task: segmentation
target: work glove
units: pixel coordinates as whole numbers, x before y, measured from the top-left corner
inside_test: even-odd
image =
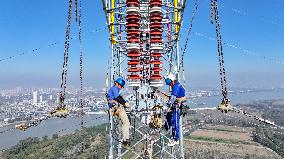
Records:
[[[179,108],[182,116],[185,117],[187,114],[187,110],[190,108],[186,105],[181,105]]]
[[[128,108],[129,108],[129,103],[127,101],[124,106]]]
[[[168,108],[171,108],[172,106],[172,104],[168,102],[167,104],[166,104]]]
[[[112,103],[107,104],[109,105],[109,108],[112,108],[116,106],[116,103],[114,102]]]
[[[113,115],[114,113],[114,111],[111,107],[108,111],[109,114]]]

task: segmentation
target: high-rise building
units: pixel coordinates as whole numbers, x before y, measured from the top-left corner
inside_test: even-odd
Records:
[[[43,101],[43,97],[44,96],[40,95],[40,99],[39,102],[42,103]]]
[[[38,93],[39,92],[35,91],[33,93],[33,102],[32,102],[35,106],[38,102]]]
[[[57,93],[56,102],[56,104],[59,104],[60,100],[60,93]]]

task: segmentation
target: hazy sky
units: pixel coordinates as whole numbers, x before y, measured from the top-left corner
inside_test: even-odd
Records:
[[[0,88],[25,87],[59,87],[61,68],[63,60],[63,55],[67,12],[67,0],[11,0],[7,1],[2,1],[0,7],[0,59],[16,55],[23,52],[26,54],[10,60],[5,60],[0,62]],[[224,46],[225,62],[228,78],[229,87],[267,87],[284,85],[284,9],[283,11],[284,1],[280,0],[220,0],[220,4],[221,30],[223,34],[223,41],[235,46]],[[219,87],[218,66],[218,61],[216,49],[217,42],[209,39],[216,37],[215,28],[210,22],[210,10],[209,0],[200,0],[200,7],[193,28],[187,53],[185,62],[187,79],[189,87],[197,87],[202,86]],[[92,32],[97,29],[105,27],[105,17],[102,8],[101,0],[83,0],[83,44],[85,56],[84,63],[86,86],[103,87],[107,66],[107,61],[110,57],[110,53],[108,37],[108,32],[104,29],[98,32]],[[72,39],[71,44],[69,71],[70,85],[78,85],[79,67],[79,63],[78,40]],[[192,1],[188,1],[184,18],[183,28],[188,28],[193,6]],[[183,29],[182,35],[181,46],[183,46],[186,33]],[[72,28],[72,36],[76,36],[77,28]],[[36,48],[41,48],[37,51],[31,51]],[[51,44],[56,42],[56,45],[48,46]]]

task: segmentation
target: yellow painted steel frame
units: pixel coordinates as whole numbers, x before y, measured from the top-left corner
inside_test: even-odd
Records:
[[[116,44],[115,35],[114,37],[115,31],[114,25],[115,17],[115,9],[114,11],[115,5],[115,1],[117,0],[111,0],[111,6],[110,21],[110,26],[111,36],[111,40],[112,44]]]
[[[179,4],[179,1],[181,0],[174,0],[174,15],[175,29],[176,33],[178,33],[180,29],[179,23],[180,21]]]

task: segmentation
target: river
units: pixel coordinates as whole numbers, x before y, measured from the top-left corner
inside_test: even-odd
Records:
[[[74,132],[76,129],[80,129],[80,118],[76,117],[70,117],[66,118],[55,118],[47,120],[35,127],[32,127],[25,131],[21,131],[17,129],[14,129],[8,132],[2,133],[4,134],[0,134],[0,150],[10,147],[14,145],[19,141],[29,137],[40,137],[47,136],[52,137],[53,134],[58,134],[60,135]],[[89,127],[93,125],[99,125],[107,122],[109,118],[105,115],[86,115],[84,119],[85,124],[84,125],[85,127]],[[11,128],[12,126],[9,127],[1,128],[0,131]]]
[[[284,89],[276,89],[272,90],[264,90],[254,91],[242,93],[230,94],[228,95],[231,102],[231,104],[235,105],[236,104],[244,104],[255,101],[263,100],[280,99],[284,99]],[[215,107],[221,103],[222,97],[220,96],[211,96],[209,97],[204,97],[193,99],[191,100],[190,107],[193,108],[211,107]]]

